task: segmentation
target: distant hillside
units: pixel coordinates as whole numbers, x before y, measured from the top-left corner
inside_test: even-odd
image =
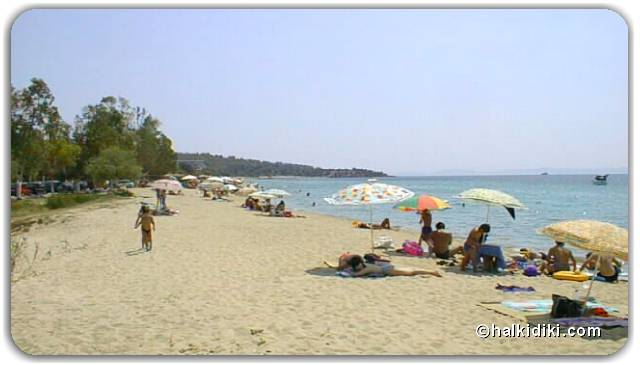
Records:
[[[291,176],[314,177],[331,177],[335,178],[350,177],[384,177],[389,175],[382,172],[354,168],[350,169],[327,169],[305,165],[279,162],[272,162],[249,159],[237,158],[233,156],[226,157],[219,155],[212,155],[208,153],[178,153],[178,166],[189,174],[202,174],[226,176],[245,176],[249,177],[268,176]]]

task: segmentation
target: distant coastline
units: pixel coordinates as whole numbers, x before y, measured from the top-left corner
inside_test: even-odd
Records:
[[[387,177],[390,176],[381,171],[376,171],[360,168],[321,168],[308,165],[279,162],[274,162],[251,159],[239,158],[232,156],[213,155],[209,153],[178,153],[177,163],[181,169],[190,174],[205,174],[229,176],[260,177],[268,178],[279,177],[317,177],[340,178],[360,178]]]

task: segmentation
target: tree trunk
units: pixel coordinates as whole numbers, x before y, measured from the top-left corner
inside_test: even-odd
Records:
[[[18,200],[22,199],[22,180],[20,177],[17,179],[16,188],[16,196]]]

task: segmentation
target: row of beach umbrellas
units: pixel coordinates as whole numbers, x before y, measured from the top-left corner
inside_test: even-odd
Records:
[[[543,228],[539,233],[546,235],[557,241],[564,242],[571,245],[595,252],[612,254],[626,261],[628,257],[628,230],[609,223],[590,220],[578,220],[556,223]],[[396,203],[394,208],[404,211],[439,210],[451,208],[447,201],[439,198],[427,195],[417,195],[407,189],[397,186],[374,182],[354,185],[345,188],[325,199],[327,203],[335,205],[369,205],[370,216],[369,220],[372,224],[372,204]],[[526,207],[515,197],[497,190],[475,188],[463,192],[455,197],[469,201],[479,202],[487,205],[487,222],[489,218],[489,211],[491,206],[500,206],[505,208],[515,220],[515,209],[525,209]],[[371,230],[371,245],[373,248],[373,230]]]

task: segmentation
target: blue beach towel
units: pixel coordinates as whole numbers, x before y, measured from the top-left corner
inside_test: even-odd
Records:
[[[501,304],[511,309],[526,312],[530,312],[545,313],[550,312],[553,304],[553,300],[528,300],[530,301],[519,302],[509,301],[505,301],[501,302]],[[603,308],[609,313],[618,311],[616,308],[602,305],[602,304],[595,302],[587,302],[587,308]]]

